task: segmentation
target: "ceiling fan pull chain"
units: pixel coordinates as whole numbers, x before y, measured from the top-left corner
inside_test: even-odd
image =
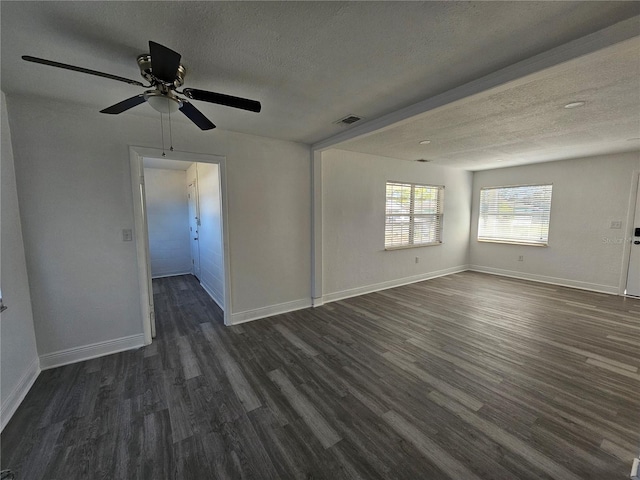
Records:
[[[173,152],[174,150],[172,143],[172,135],[171,116],[171,110],[172,109],[168,108],[169,129],[170,143],[170,151]],[[167,99],[167,102],[169,108],[169,99]]]
[[[162,113],[160,113],[161,125],[161,129],[162,147],[162,157],[165,157],[166,155],[164,148],[164,135],[163,120]]]

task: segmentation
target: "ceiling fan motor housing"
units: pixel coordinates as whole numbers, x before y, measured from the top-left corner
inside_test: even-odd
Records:
[[[142,77],[152,84],[160,84],[164,83],[153,75],[152,61],[150,54],[142,54],[137,57],[137,61]],[[184,78],[186,74],[186,70],[184,66],[180,64],[177,70],[175,79],[172,85],[172,89],[178,88],[184,84]]]

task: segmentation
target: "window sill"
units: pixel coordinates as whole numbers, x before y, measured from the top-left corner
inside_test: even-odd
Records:
[[[385,251],[401,250],[406,249],[425,247],[438,246],[443,244],[443,242],[437,242],[435,243],[421,244],[411,245],[407,245],[391,247],[385,247]]]
[[[501,244],[516,245],[523,246],[544,247],[548,247],[548,243],[531,243],[527,242],[507,241],[495,240],[477,239],[478,242],[483,243],[492,243]]]

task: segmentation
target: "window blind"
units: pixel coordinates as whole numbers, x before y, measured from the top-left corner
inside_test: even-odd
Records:
[[[385,249],[412,246],[436,244],[442,243],[443,195],[444,187],[394,182],[387,182],[386,189]]]
[[[480,205],[478,229],[478,240],[483,241],[507,243],[542,245],[547,245],[548,241],[552,190],[552,184],[547,185],[532,185],[482,188],[480,194]]]

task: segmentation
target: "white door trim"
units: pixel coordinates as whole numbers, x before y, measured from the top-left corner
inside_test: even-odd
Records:
[[[191,180],[187,179],[188,189],[188,208],[190,233],[190,250],[192,261],[192,273],[199,280],[201,276],[200,267],[199,226],[200,220],[199,201],[197,172],[197,163],[196,165],[196,177]],[[192,229],[192,222],[194,223],[196,230]],[[195,260],[198,259],[198,263],[196,267]],[[195,249],[197,249],[197,259],[195,253]]]
[[[224,325],[230,325],[232,312],[230,267],[227,188],[226,179],[226,157],[215,155],[175,151],[167,152],[163,158],[161,149],[137,146],[129,146],[133,197],[135,236],[140,294],[141,298],[141,315],[145,344],[151,344],[154,326],[152,322],[153,318],[153,294],[150,288],[150,272],[148,231],[143,200],[144,174],[143,157],[149,157],[193,162],[214,163],[219,165],[222,208],[223,263],[224,275]]]
[[[633,232],[635,216],[635,209],[640,186],[640,170],[635,170],[632,176],[631,182],[632,182],[629,200],[628,210],[624,243],[624,248],[622,258],[622,265],[619,283],[619,289],[618,294],[623,296],[626,289],[629,265],[631,257],[631,247],[633,239]]]
[[[151,283],[148,230],[145,206],[144,177],[144,169],[142,158],[134,148],[130,146],[130,165],[133,203],[134,211],[134,226],[138,272],[138,281],[140,293],[141,318],[145,345],[151,344],[152,339],[155,335],[155,317],[153,309],[152,292],[150,288]]]

